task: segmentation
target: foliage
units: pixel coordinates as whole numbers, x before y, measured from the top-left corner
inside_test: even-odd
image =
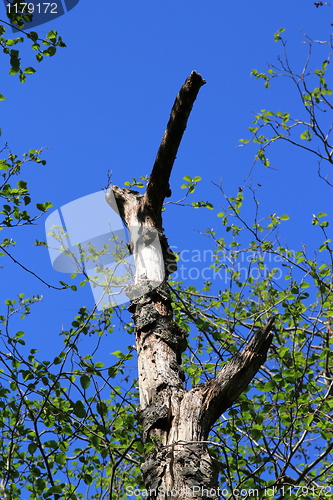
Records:
[[[292,81],[297,91],[297,95],[301,101],[303,114],[301,118],[292,117],[289,112],[282,111],[262,110],[254,115],[253,126],[248,129],[251,133],[251,139],[241,139],[240,141],[243,145],[252,142],[260,146],[256,154],[255,161],[260,160],[266,168],[270,166],[270,162],[266,155],[267,150],[272,144],[282,140],[292,145],[310,152],[317,157],[319,174],[325,181],[331,185],[327,177],[322,175],[322,162],[333,164],[333,158],[331,136],[332,129],[331,120],[326,118],[325,114],[333,109],[331,98],[332,94],[332,89],[328,87],[327,76],[331,55],[330,51],[319,67],[313,70],[310,65],[314,48],[323,45],[327,45],[329,51],[333,49],[332,38],[328,41],[314,41],[309,37],[305,35],[305,41],[308,46],[308,54],[304,65],[300,71],[296,72],[290,66],[286,45],[281,35],[284,29],[280,29],[274,36],[275,41],[281,42],[283,49],[283,57],[278,57],[278,66],[270,64],[267,73],[261,73],[255,70],[250,73],[258,79],[264,79],[264,85],[267,89],[273,79],[279,77],[285,77]]]
[[[0,20],[0,45],[3,49],[4,54],[8,55],[10,62],[10,67],[9,74],[14,75],[18,75],[21,83],[25,82],[28,75],[35,73],[36,71],[33,67],[29,66],[24,69],[21,66],[20,51],[16,48],[12,48],[27,40],[32,42],[31,49],[36,52],[36,58],[37,62],[41,62],[45,56],[54,56],[58,47],[66,47],[62,39],[55,30],[50,30],[44,39],[39,38],[38,33],[34,31],[28,32],[24,30],[25,26],[25,22],[31,22],[32,18],[32,14],[24,13],[20,9],[20,2],[13,1],[7,4],[12,6],[10,9],[6,8],[6,12],[8,21]],[[3,25],[6,25],[16,29],[22,36],[14,38],[5,38],[6,27]],[[0,100],[7,99],[1,93]],[[17,11],[13,7],[16,5],[18,6]]]
[[[20,351],[25,344],[23,330],[10,335],[9,328],[13,315],[20,313],[22,320],[30,313],[30,306],[40,298],[25,299],[21,293],[16,300],[6,300],[7,314],[1,315],[0,320],[3,325],[2,340],[6,350],[1,352],[0,395],[1,498],[19,499],[24,498],[28,490],[30,499],[51,498],[57,499],[64,498],[71,499],[86,498],[81,483],[88,486],[89,498],[101,498],[111,485],[118,498],[127,498],[122,492],[124,487],[133,483],[129,476],[137,477],[141,446],[137,438],[137,428],[135,418],[137,395],[133,387],[134,381],[125,389],[114,383],[115,376],[123,372],[124,363],[132,358],[132,348],[124,355],[118,351],[114,353],[118,360],[106,368],[102,362],[94,362],[92,354],[83,355],[78,349],[82,336],[94,336],[95,341],[94,355],[99,348],[102,336],[113,331],[112,314],[109,310],[99,317],[82,307],[68,332],[62,330],[63,350],[50,361],[38,360],[36,349],[31,349],[28,355]]]
[[[229,244],[212,230],[206,231],[215,243],[215,260],[212,271],[228,285],[215,295],[209,292],[213,282],[205,282],[204,293],[192,286],[184,289],[174,282],[175,309],[179,324],[190,332],[194,322],[198,331],[184,360],[189,385],[206,381],[215,374],[231,355],[241,348],[253,329],[271,316],[275,316],[274,339],[268,360],[247,391],[241,395],[237,404],[222,417],[209,438],[212,452],[220,462],[222,471],[219,486],[223,491],[222,498],[237,498],[235,491],[243,490],[243,498],[267,498],[267,488],[274,488],[274,495],[291,498],[325,498],[329,491],[333,454],[333,423],[330,410],[333,403],[332,321],[333,313],[332,267],[333,261],[331,242],[326,232],[328,221],[321,221],[326,214],[314,216],[312,223],[322,231],[324,242],[320,247],[321,257],[319,262],[307,255],[305,249],[293,253],[272,237],[284,217],[270,217],[259,222],[256,215],[252,225],[242,218],[241,208],[244,196],[240,191],[236,197],[226,198],[228,205],[221,221],[234,237]],[[250,241],[242,248],[237,241],[240,229],[248,229]],[[235,217],[238,223],[231,222]]]
[[[26,210],[21,210],[22,203],[25,207],[31,203],[31,197],[28,189],[27,182],[21,179],[16,182],[16,188],[10,184],[15,176],[19,176],[23,165],[28,162],[36,162],[45,165],[46,161],[40,158],[42,150],[35,150],[31,149],[29,152],[24,154],[22,159],[18,159],[18,156],[10,152],[7,159],[0,160],[0,166],[2,181],[0,187],[0,196],[5,202],[0,213],[4,217],[0,222],[0,229],[29,224],[35,222],[41,215],[30,216]],[[44,203],[36,203],[37,210],[44,212],[53,205],[48,202]]]

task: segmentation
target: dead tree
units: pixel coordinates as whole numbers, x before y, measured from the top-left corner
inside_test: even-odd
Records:
[[[205,442],[214,423],[235,401],[248,385],[266,359],[267,352],[271,342],[272,319],[255,333],[242,352],[232,357],[223,367],[216,378],[185,391],[183,372],[181,368],[181,355],[187,347],[186,335],[173,320],[170,292],[167,283],[168,276],[177,268],[162,228],[162,208],[165,197],[170,195],[169,179],[179,146],[194,102],[201,87],[206,83],[198,73],[192,72],[185,82],[176,98],[144,195],[132,190],[111,185],[113,196],[106,195],[107,202],[113,207],[115,197],[120,215],[131,234],[130,248],[136,257],[158,233],[163,253],[163,258],[150,246],[149,266],[143,267],[137,259],[135,283],[127,288],[127,293],[131,301],[129,309],[134,319],[138,360],[140,403],[138,418],[143,430],[142,437],[143,442],[152,441],[155,449],[147,454],[141,468],[144,482],[150,499],[185,498],[207,499],[218,498],[218,465],[210,454]]]

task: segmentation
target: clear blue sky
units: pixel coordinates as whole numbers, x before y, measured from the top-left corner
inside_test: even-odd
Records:
[[[77,6],[65,15],[36,29],[41,37],[51,29],[56,29],[68,46],[38,65],[26,41],[21,47],[23,67],[34,66],[38,71],[23,84],[8,74],[8,62],[4,54],[1,59],[1,92],[8,99],[1,103],[1,145],[6,142],[16,155],[33,148],[49,147],[43,156],[48,162],[45,167],[29,163],[21,177],[28,181],[34,202],[51,201],[55,210],[78,198],[98,191],[106,185],[108,169],[113,171],[112,181],[119,186],[135,177],[149,174],[176,94],[191,70],[197,70],[207,82],[200,92],[189,121],[174,168],[171,181],[174,202],[185,193],[179,188],[185,175],[200,175],[203,179],[190,201],[206,200],[214,203],[215,211],[170,207],[165,213],[164,226],[171,245],[178,251],[211,248],[209,242],[194,231],[214,227],[220,230],[220,221],[216,216],[223,202],[220,193],[210,182],[218,183],[223,175],[226,194],[234,196],[251,168],[255,147],[237,148],[239,139],[249,137],[253,111],[269,109],[292,112],[296,118],[302,111],[294,88],[285,81],[276,79],[269,90],[249,75],[253,67],[264,72],[268,61],[274,63],[283,47],[273,41],[273,33],[284,27],[292,66],[298,70],[302,68],[307,50],[301,29],[314,39],[327,39],[331,29],[328,9],[315,7],[310,0],[267,2],[262,0],[229,2],[188,0],[170,1],[113,2],[80,0]],[[315,157],[279,144],[268,155],[275,170],[268,170],[258,164],[253,173],[253,184],[261,183],[259,197],[262,214],[289,214],[291,218],[281,229],[281,238],[293,249],[304,243],[311,247],[318,233],[310,226],[311,214],[329,210],[330,198],[328,187],[317,178],[317,162]],[[43,301],[35,305],[31,317],[18,327],[27,331],[34,346],[38,344],[46,358],[52,356],[62,324],[66,329],[80,305],[93,306],[93,298],[88,286],[78,291],[53,292],[5,258],[1,258],[1,302],[20,293],[44,295]],[[21,263],[55,286],[59,280],[70,281],[69,277],[53,270],[46,249],[33,247],[34,239],[45,240],[44,222],[41,218],[39,225],[11,230],[9,236],[20,242],[12,253]],[[325,50],[316,60],[320,62],[326,58]],[[125,345],[133,343],[133,339],[126,338]]]

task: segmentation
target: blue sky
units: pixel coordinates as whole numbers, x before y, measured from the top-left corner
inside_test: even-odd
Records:
[[[8,74],[8,60],[2,55],[1,92],[8,99],[1,103],[1,144],[6,142],[16,155],[45,146],[46,166],[28,165],[21,176],[28,183],[35,202],[51,201],[55,209],[106,187],[108,170],[113,171],[112,182],[119,185],[136,177],[149,174],[176,94],[191,70],[197,70],[208,83],[199,92],[174,167],[171,180],[174,202],[184,194],[180,187],[186,175],[203,177],[190,201],[204,200],[213,202],[216,211],[169,206],[164,217],[164,225],[170,245],[178,251],[212,248],[209,241],[198,234],[213,226],[223,233],[217,215],[223,203],[219,191],[211,182],[220,183],[221,176],[227,195],[235,195],[250,170],[255,150],[253,146],[237,148],[239,138],[248,138],[254,112],[263,109],[287,111],[296,116],[303,114],[295,89],[287,81],[276,79],[269,90],[249,75],[252,69],[265,72],[267,62],[275,63],[282,46],[273,41],[273,33],[284,27],[292,67],[300,71],[306,58],[307,49],[301,29],[314,39],[327,39],[331,28],[327,8],[315,8],[312,1],[299,0],[274,2],[259,0],[248,2],[195,1],[89,2],[82,0],[69,13],[35,29],[43,37],[51,29],[56,29],[68,46],[38,65],[27,42],[20,47],[23,67],[34,66],[38,71],[23,84]],[[318,230],[310,226],[311,214],[330,209],[329,187],[317,178],[317,163],[315,157],[286,145],[276,145],[268,155],[275,170],[266,169],[258,164],[252,174],[254,185],[260,183],[259,199],[263,216],[272,213],[287,214],[291,217],[281,230],[281,239],[298,251],[300,243],[313,247],[320,239]],[[27,330],[33,346],[37,341],[44,354],[51,357],[62,325],[67,326],[81,305],[93,307],[93,297],[87,286],[76,292],[50,290],[4,257],[0,271],[2,301],[23,291],[28,296],[41,293],[45,299],[34,306],[32,315],[18,328]],[[34,239],[45,239],[44,222],[41,218],[39,225],[11,230],[10,236],[19,243],[12,253],[21,263],[55,286],[59,280],[70,281],[68,276],[53,270],[46,249],[33,247]],[[317,67],[327,56],[323,46],[313,66]],[[134,340],[126,338],[126,345]]]

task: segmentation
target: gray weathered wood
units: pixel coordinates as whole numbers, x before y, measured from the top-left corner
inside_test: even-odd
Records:
[[[144,266],[137,256],[135,281],[126,291],[132,299],[129,308],[134,319],[138,362],[140,405],[137,416],[143,428],[143,442],[153,441],[156,449],[146,456],[142,468],[143,479],[151,499],[182,498],[208,499],[218,498],[218,466],[210,454],[205,442],[212,426],[223,412],[229,408],[246,388],[265,360],[272,337],[273,318],[262,328],[258,329],[242,352],[232,357],[223,367],[216,377],[210,381],[185,391],[181,366],[181,355],[187,347],[186,334],[174,322],[169,289],[167,283],[168,275],[177,268],[163,231],[161,211],[164,199],[170,193],[169,181],[173,163],[195,99],[205,81],[194,71],[185,82],[176,98],[144,195],[132,190],[110,186],[117,203],[120,215],[131,233],[131,247],[134,255],[138,256],[146,251]],[[147,247],[147,243],[158,233],[162,249],[162,258],[157,249]],[[113,196],[106,194],[108,204],[113,205]],[[140,289],[147,290],[147,285],[150,292],[140,294]]]

